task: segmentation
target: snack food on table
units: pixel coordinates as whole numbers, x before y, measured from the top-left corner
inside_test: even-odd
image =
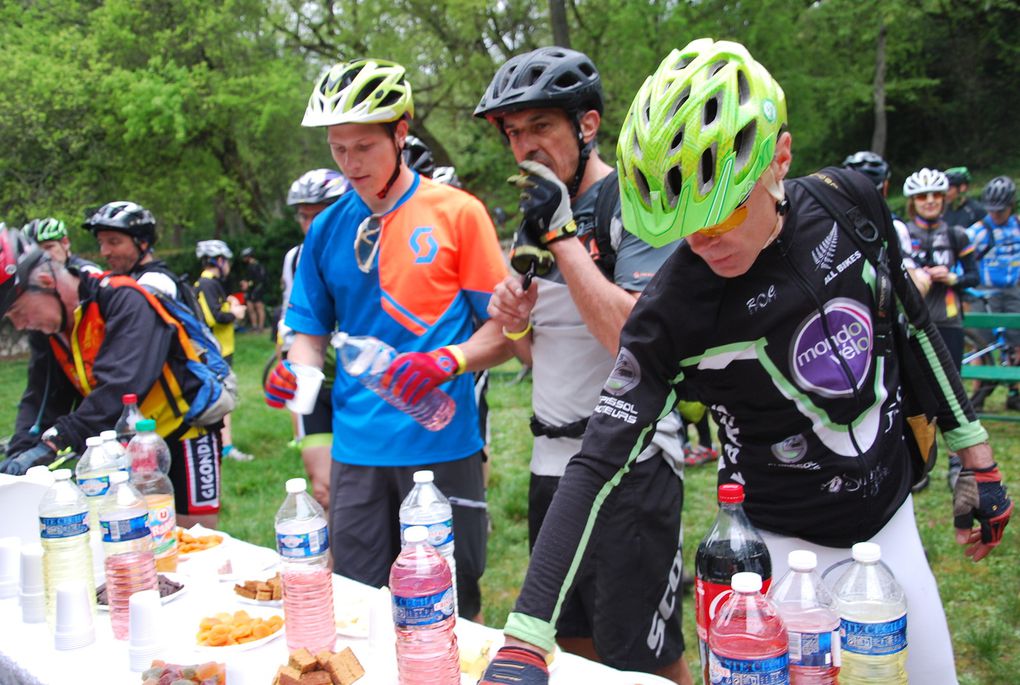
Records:
[[[182,528],[177,527],[176,533],[178,544],[178,554],[184,555],[207,550],[222,543],[223,536],[213,534],[209,535],[193,536]]]
[[[467,647],[464,643],[459,643],[459,653],[460,671],[470,677],[473,682],[480,680],[492,656],[491,649],[493,644],[493,640],[486,640],[478,647],[474,649]]]
[[[348,647],[339,652],[323,651],[314,656],[305,648],[291,652],[288,664],[279,668],[273,681],[273,685],[352,685],[366,673],[352,650]]]
[[[223,612],[201,620],[197,637],[198,644],[205,646],[217,647],[241,644],[264,638],[278,631],[283,625],[283,618],[277,615],[272,616],[268,619],[254,618],[244,611],[237,611],[232,614]]]
[[[150,668],[142,673],[143,685],[170,685],[184,682],[205,685],[226,685],[226,671],[225,664],[214,662],[192,665],[167,664],[161,660],[154,660]]]
[[[279,572],[273,577],[265,581],[255,580],[247,580],[240,584],[235,584],[234,588],[234,592],[244,598],[259,601],[277,601],[282,600],[282,578]]]
[[[183,584],[171,580],[162,574],[158,574],[158,589],[161,598],[165,598],[178,592],[184,587]],[[105,606],[108,605],[108,598],[105,582],[96,588],[97,600],[97,604]]]

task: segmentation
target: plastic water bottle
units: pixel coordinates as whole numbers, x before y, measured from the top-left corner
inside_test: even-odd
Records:
[[[110,488],[100,503],[99,520],[103,533],[107,594],[114,637],[123,640],[128,639],[129,625],[129,597],[136,592],[159,589],[152,546],[152,540],[148,525],[149,512],[144,497],[128,482],[128,472],[118,471],[110,475]]]
[[[732,685],[750,683],[766,683],[770,685],[789,684],[789,664],[786,628],[776,609],[762,593],[762,578],[755,572],[739,572],[732,577],[732,593],[721,606],[709,628],[710,676],[712,685]]]
[[[724,484],[717,489],[720,508],[713,526],[700,543],[695,558],[695,587],[696,621],[704,685],[710,685],[709,673],[708,632],[713,619],[722,603],[729,596],[731,579],[737,572],[755,572],[762,580],[762,591],[767,591],[771,578],[771,560],[766,545],[743,511],[744,491],[740,484]]]
[[[59,469],[53,472],[54,483],[43,495],[38,510],[41,543],[43,550],[43,571],[47,619],[53,626],[55,617],[56,589],[60,583],[71,580],[82,580],[89,587],[95,587],[89,532],[90,521],[87,498],[71,479],[71,470]],[[93,593],[90,598],[95,611],[95,597]]]
[[[291,651],[304,648],[315,654],[323,650],[331,650],[336,640],[336,628],[333,603],[332,571],[329,566],[327,521],[322,507],[306,491],[305,478],[294,478],[286,482],[286,498],[276,514],[275,525],[277,548],[281,558],[285,628],[288,647]]]
[[[454,628],[456,621],[451,571],[443,558],[427,541],[429,533],[425,527],[415,526],[404,531],[405,545],[391,568],[389,580],[393,605],[393,620],[395,625],[398,678],[399,685],[456,685],[460,683],[459,653]]]
[[[136,394],[130,393],[122,396],[122,401],[124,406],[122,412],[115,425],[115,429],[117,437],[121,444],[125,449],[130,439],[136,434],[136,422],[145,418],[137,406],[138,399]]]
[[[105,553],[102,543],[102,531],[99,522],[99,510],[100,502],[110,488],[110,475],[122,468],[117,456],[109,453],[104,446],[103,438],[99,436],[86,438],[86,449],[78,463],[75,472],[78,486],[87,497],[90,519],[90,540],[94,573],[97,584],[101,583],[105,574],[104,565]]]
[[[397,355],[396,350],[384,342],[370,336],[350,336],[342,331],[333,335],[331,343],[337,350],[338,361],[345,371],[398,410],[405,412],[425,428],[431,431],[438,431],[448,425],[456,410],[455,401],[441,389],[434,388],[416,403],[409,405],[398,396],[381,387],[381,381],[385,372]]]
[[[121,470],[130,471],[130,460],[127,455],[126,446],[119,441],[117,432],[114,430],[106,430],[99,433],[103,441],[103,446],[105,450],[116,458]]]
[[[835,584],[834,591],[841,620],[842,667],[839,680],[845,685],[905,685],[908,681],[905,668],[907,657],[907,604],[903,591],[887,567],[880,562],[881,550],[878,544],[865,542],[855,544],[852,549],[853,562]]]
[[[789,571],[770,588],[767,596],[777,609],[787,628],[789,641],[790,676],[792,685],[838,685],[840,666],[840,619],[835,599],[816,571],[818,557],[809,550],[793,550],[788,555]]]
[[[415,526],[424,526],[428,532],[427,541],[443,556],[450,568],[453,585],[456,612],[458,598],[457,589],[456,564],[454,554],[455,543],[452,514],[452,508],[448,500],[434,483],[434,473],[430,470],[415,471],[413,477],[415,485],[400,505],[399,516],[402,538],[408,528]]]
[[[153,549],[157,571],[177,571],[178,547],[176,535],[176,516],[173,486],[167,474],[170,468],[171,454],[165,441],[155,432],[156,422],[151,419],[142,419],[136,425],[136,434],[127,445],[126,453],[131,465],[131,484],[144,496],[149,512],[148,524],[153,541]]]

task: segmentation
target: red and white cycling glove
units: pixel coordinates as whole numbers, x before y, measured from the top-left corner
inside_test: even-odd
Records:
[[[975,517],[980,525],[982,543],[991,547],[999,544],[1014,507],[1001,478],[997,465],[981,469],[962,469],[954,489],[954,526],[960,530],[971,530]]]
[[[464,371],[466,366],[466,358],[458,345],[449,345],[427,353],[419,352],[403,353],[396,357],[384,373],[380,384],[409,405],[416,404],[435,387],[449,380]]]

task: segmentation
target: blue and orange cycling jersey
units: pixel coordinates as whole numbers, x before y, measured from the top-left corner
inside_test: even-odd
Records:
[[[372,213],[356,193],[348,193],[316,218],[306,238],[285,321],[293,330],[310,335],[328,335],[336,328],[350,334],[380,338],[400,352],[429,351],[445,345],[464,342],[487,317],[486,308],[494,287],[507,273],[494,228],[482,203],[468,193],[416,176],[412,186],[381,219],[378,251],[368,273],[360,271],[354,250],[358,228]],[[482,448],[471,374],[459,377],[441,387],[456,401],[457,411],[451,423],[441,431],[429,432],[339,369],[333,392],[333,458],[344,463],[374,466],[412,465],[457,460]]]

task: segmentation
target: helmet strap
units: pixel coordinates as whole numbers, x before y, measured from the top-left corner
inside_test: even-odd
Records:
[[[136,247],[139,251],[139,255],[135,262],[130,269],[129,273],[135,272],[142,263],[146,256],[152,251],[151,244],[143,250],[141,243],[143,242],[138,238],[132,235],[132,240]]]
[[[391,175],[383,188],[376,196],[379,200],[383,200],[399,177],[402,160],[402,152],[401,147],[398,143],[395,134],[396,127],[394,124],[391,129],[391,135],[393,135],[393,143],[396,154],[394,169]]]
[[[573,121],[577,137],[579,152],[579,157],[576,171],[573,180],[568,188],[569,196],[572,198],[576,196],[583,178],[586,168],[587,163],[591,153],[595,147],[595,136],[589,141],[585,143],[580,121],[580,113],[575,112],[573,116]]]

